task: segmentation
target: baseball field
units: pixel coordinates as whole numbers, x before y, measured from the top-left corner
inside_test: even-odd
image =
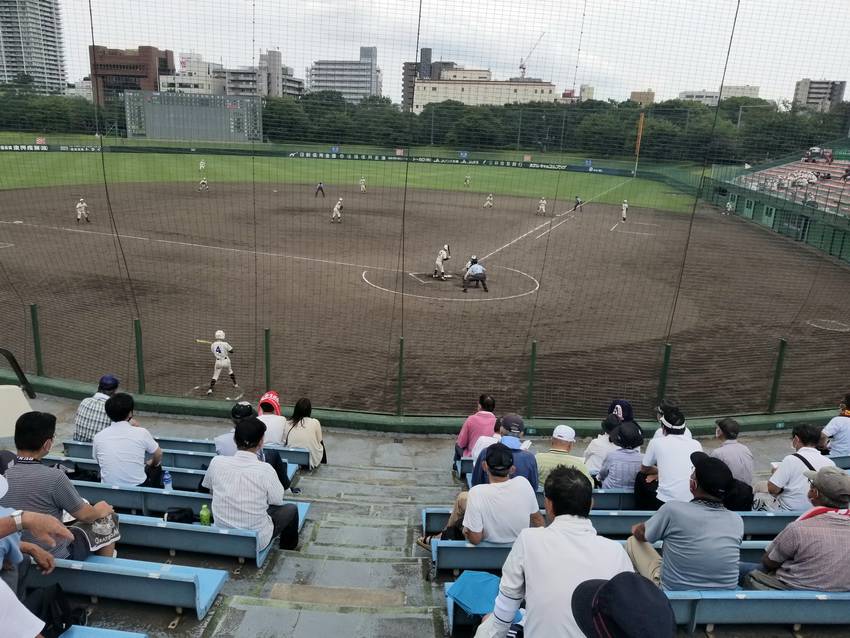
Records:
[[[693,197],[660,182],[624,177],[500,167],[214,155],[198,150],[191,154],[121,153],[0,153],[0,342],[22,356],[28,370],[34,369],[28,305],[38,303],[46,373],[90,381],[107,371],[119,375],[132,391],[137,381],[132,319],[142,324],[147,392],[203,397],[213,366],[208,346],[196,343],[221,328],[234,348],[233,363],[240,389],[221,380],[214,398],[254,397],[264,384],[263,330],[270,329],[271,382],[288,403],[308,395],[316,406],[381,411],[396,409],[400,338],[404,336],[403,411],[410,414],[464,413],[482,390],[496,394],[499,411],[526,409],[532,342],[537,341],[533,411],[540,416],[596,416],[615,395],[633,400],[646,414],[657,389],[665,340],[673,346],[667,390],[693,414],[763,411],[766,405],[780,336],[790,342],[778,407],[792,409],[826,405],[846,382],[849,332],[822,330],[810,322],[844,320],[843,297],[850,275],[845,267],[777,235],[700,203],[694,211]],[[461,266],[472,253],[483,259],[490,289],[461,292]],[[446,242],[451,248],[447,282],[431,279],[436,253]],[[80,196],[87,200],[92,222],[76,224],[74,206]],[[198,193],[199,159],[205,159],[210,192]],[[342,224],[330,224],[330,210],[340,196],[344,201]],[[539,196],[548,199],[548,216],[534,215]],[[494,209],[481,208],[488,192],[495,193]],[[316,182],[323,180],[327,197],[313,195]],[[621,221],[622,200],[629,200],[628,221]],[[367,193],[358,193],[359,178],[367,179]],[[573,211],[576,195],[588,203]]]

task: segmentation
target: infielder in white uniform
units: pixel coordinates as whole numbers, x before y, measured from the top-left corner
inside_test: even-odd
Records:
[[[203,172],[205,170],[206,166],[207,165],[205,160],[201,160],[199,163],[199,172]]]
[[[239,388],[236,378],[231,366],[231,361],[229,355],[233,350],[230,344],[225,341],[225,333],[221,329],[215,332],[215,340],[211,345],[211,350],[215,358],[214,370],[211,379],[209,388],[206,394],[211,396],[214,387],[222,371],[224,371],[231,379],[234,388]]]
[[[366,181],[365,177],[361,176],[359,183],[360,189],[360,193],[365,193],[366,191]]]
[[[626,222],[627,220],[627,213],[629,206],[628,201],[624,199],[622,205],[622,222]]]
[[[541,197],[538,203],[536,214],[539,215],[546,215],[546,205],[547,203],[545,197]]]
[[[435,262],[435,266],[433,278],[437,279],[446,280],[447,278],[445,274],[443,262],[451,259],[450,251],[447,243],[438,252]]]
[[[207,179],[206,177],[202,177],[199,183],[198,192],[205,192],[209,190]]]
[[[76,221],[79,225],[82,216],[84,216],[87,223],[91,223],[90,222],[88,211],[88,206],[84,199],[81,197],[76,205]]]
[[[339,198],[338,202],[334,206],[332,213],[331,223],[335,222],[341,223],[341,213],[343,209],[343,199]]]
[[[487,197],[484,203],[483,208],[491,208],[494,206],[493,195],[491,192]]]

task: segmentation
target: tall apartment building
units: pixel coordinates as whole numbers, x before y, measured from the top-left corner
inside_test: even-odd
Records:
[[[317,60],[307,71],[308,88],[311,92],[326,91],[336,91],[342,94],[346,101],[356,103],[369,96],[380,96],[382,92],[382,74],[377,62],[377,47],[360,47],[360,59],[356,61],[332,60]]]
[[[794,105],[825,112],[833,109],[843,100],[846,83],[845,81],[815,80],[805,78],[796,83],[793,101]]]
[[[159,91],[193,94],[216,95],[225,95],[225,81],[219,76],[223,65],[205,61],[201,55],[194,53],[180,53],[178,60],[178,68],[176,74],[168,74],[159,76]]]
[[[413,112],[418,114],[429,104],[452,100],[458,101],[468,105],[502,105],[511,103],[552,102],[557,98],[554,84],[537,79],[527,78],[514,78],[505,81],[491,80],[489,70],[454,68],[441,73],[440,79],[415,80]],[[456,79],[446,79],[453,74]]]
[[[126,90],[159,91],[159,80],[162,75],[175,75],[175,69],[173,52],[169,50],[162,51],[155,47],[145,46],[127,50],[112,49],[102,46],[89,46],[90,71],[95,102],[101,106],[108,100],[120,98]]]
[[[642,107],[648,106],[654,103],[655,99],[655,92],[651,89],[647,89],[643,91],[632,91],[630,94],[630,101],[638,103]]]
[[[402,100],[401,104],[403,112],[409,112],[413,109],[415,83],[417,79],[425,80],[430,79],[440,80],[444,72],[456,68],[457,64],[450,61],[442,61],[432,62],[432,48],[421,48],[419,62],[404,62],[402,72]]]
[[[58,0],[0,0],[0,83],[13,82],[20,73],[31,77],[33,90],[43,93],[63,93],[66,87],[61,15]]]

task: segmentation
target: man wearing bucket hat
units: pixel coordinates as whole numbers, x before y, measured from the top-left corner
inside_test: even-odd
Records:
[[[824,591],[850,591],[850,509],[850,477],[844,470],[829,465],[815,472],[803,471],[810,484],[808,498],[814,507],[784,528],[766,549],[761,566],[741,564],[742,584],[749,589],[778,590],[797,589]]]

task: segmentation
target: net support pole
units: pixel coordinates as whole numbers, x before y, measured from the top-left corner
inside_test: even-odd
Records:
[[[265,327],[264,332],[264,371],[265,391],[269,391],[271,388],[271,365],[270,342],[270,329]]]
[[[145,394],[145,376],[143,350],[142,333],[142,329],[140,319],[136,318],[134,321],[135,346],[138,382],[137,386],[139,394]]]
[[[778,397],[787,345],[787,340],[781,337],[779,340],[776,360],[773,375],[768,407],[768,413],[775,413],[775,409]]]
[[[32,332],[36,370],[36,374],[39,376],[44,376],[43,356],[42,352],[38,308],[38,304],[31,304],[30,309]]]
[[[644,111],[641,111],[639,117],[636,139],[635,150],[635,162],[633,170],[633,177],[637,177],[638,165],[643,132],[644,129],[645,115]]]
[[[526,418],[530,419],[533,415],[534,389],[536,372],[537,352],[537,341],[532,339],[528,375],[526,405]]]
[[[657,405],[664,397],[666,392],[671,356],[672,346],[669,342],[664,344],[664,349],[663,360],[659,380],[657,392],[656,403]]]
[[[404,370],[404,338],[402,335],[399,339],[398,364],[398,368],[396,390],[396,416],[402,416],[403,410],[403,392]]]

